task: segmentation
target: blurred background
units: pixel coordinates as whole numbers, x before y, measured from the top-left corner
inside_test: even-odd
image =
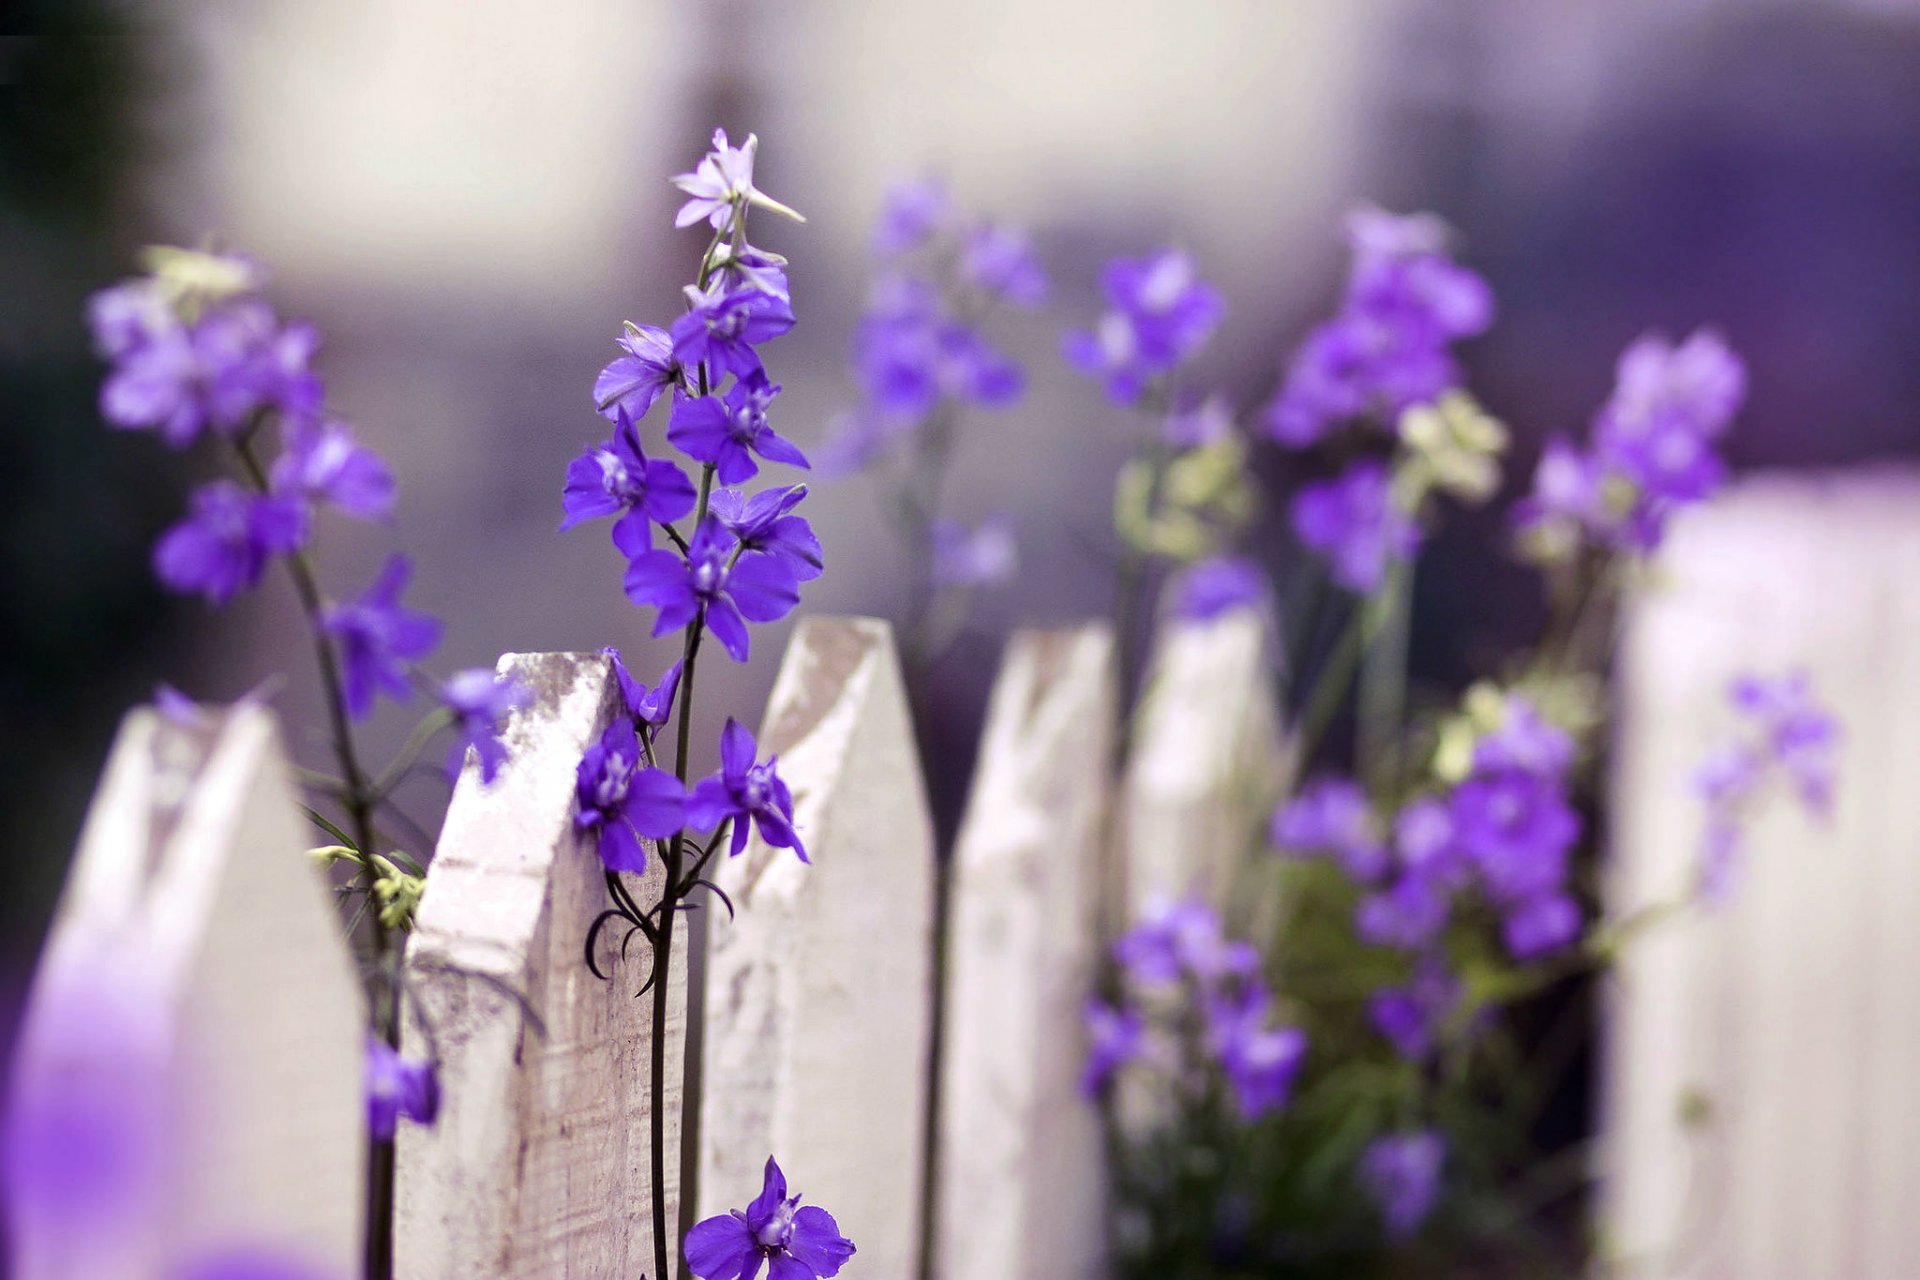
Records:
[[[312,678],[279,580],[224,615],[159,594],[148,549],[180,510],[194,462],[100,424],[81,311],[86,293],[132,270],[139,245],[215,238],[272,264],[276,305],[321,325],[330,402],[396,465],[402,492],[396,531],[329,526],[322,570],[336,592],[356,592],[395,540],[416,560],[415,602],[448,619],[443,667],[490,663],[500,651],[623,647],[644,678],[666,663],[619,590],[620,560],[602,535],[554,536],[565,464],[603,430],[588,393],[622,320],[665,321],[704,241],[674,230],[667,175],[691,167],[714,124],[761,135],[760,186],[810,215],[804,228],[762,220],[767,245],[790,255],[799,327],[773,349],[782,433],[814,446],[853,393],[843,367],[847,332],[864,298],[868,225],[891,178],[938,172],[964,207],[1031,227],[1056,284],[1051,307],[997,329],[1028,366],[1032,392],[1015,413],[972,416],[952,490],[955,515],[1017,514],[1024,565],[936,674],[932,772],[949,810],[963,793],[976,723],[1005,629],[1104,612],[1111,476],[1138,433],[1057,360],[1059,329],[1090,319],[1102,259],[1178,241],[1225,287],[1231,313],[1202,370],[1246,408],[1263,401],[1302,328],[1330,307],[1345,260],[1339,217],[1357,199],[1441,212],[1462,231],[1462,257],[1493,280],[1502,318],[1466,355],[1478,394],[1516,429],[1524,466],[1546,432],[1579,429],[1611,384],[1613,355],[1641,329],[1719,322],[1752,367],[1750,406],[1730,447],[1737,466],[1839,464],[1920,454],[1920,313],[1920,6],[1901,0],[1206,0],[970,0],[964,4],[746,0],[5,2],[0,30],[0,645],[1,969],[16,1000],[118,715],[164,679],[205,700],[229,699],[279,670],[290,723],[315,724]],[[1454,521],[1421,576],[1416,667],[1445,682],[1528,629],[1532,590],[1485,523]],[[810,507],[830,557],[807,610],[888,614],[900,606],[907,569],[865,482],[822,482]],[[758,709],[785,634],[773,627],[707,705]],[[446,790],[424,780],[409,798],[429,826]]]

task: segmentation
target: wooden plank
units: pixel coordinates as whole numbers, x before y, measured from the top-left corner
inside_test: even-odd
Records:
[[[919,1235],[930,1006],[934,841],[891,630],[878,620],[809,618],[797,626],[777,680],[759,747],[778,756],[812,865],[758,840],[721,867],[716,880],[738,907],[738,919],[711,921],[704,1052],[706,1082],[698,1185],[702,1217],[742,1207],[759,1191],[763,1162],[774,1154],[809,1202],[827,1207],[860,1250],[852,1271],[881,1278],[912,1275]]]
[[[602,654],[508,654],[499,666],[533,695],[504,729],[510,758],[491,785],[483,787],[471,762],[454,792],[405,964],[417,1008],[406,1032],[411,1051],[426,1051],[418,1012],[431,1019],[440,1055],[444,1104],[433,1128],[402,1124],[398,1141],[396,1263],[399,1275],[416,1278],[637,1276],[652,1269],[649,1088],[651,998],[634,999],[649,967],[643,938],[607,982],[588,972],[582,950],[591,921],[607,903],[603,871],[591,841],[579,839],[572,822],[576,766],[622,705],[608,661]],[[668,1029],[668,1181],[677,1189],[686,964],[682,950],[670,984],[676,993]],[[629,882],[642,907],[659,901],[662,873],[657,863]],[[545,1037],[536,1035],[510,991],[523,994],[545,1024]]]
[[[935,1273],[944,1280],[1093,1280],[1103,1274],[1104,1177],[1098,1113],[1077,1088],[1084,1063],[1082,1008],[1094,986],[1099,898],[1105,875],[1117,682],[1111,629],[1097,624],[1070,630],[1021,632],[1011,641],[993,694],[971,796],[954,854]]]
[[[1152,903],[1197,894],[1219,905],[1226,902],[1248,850],[1257,847],[1262,826],[1283,781],[1284,757],[1278,723],[1273,642],[1267,620],[1255,610],[1241,609],[1199,625],[1171,619],[1163,629],[1147,687],[1137,710],[1121,802],[1120,826],[1129,916],[1136,919]]]
[[[324,883],[303,853],[310,844],[271,712],[245,703],[186,722],[143,708],[126,717],[95,798],[36,979],[14,1066],[10,1205],[13,1275],[23,1278],[174,1275],[235,1248],[258,1249],[344,1276],[361,1258],[364,1208],[364,1008],[359,980]]]
[[[1608,1010],[1603,1221],[1628,1275],[1792,1280],[1808,1276],[1905,1277],[1920,1246],[1920,1114],[1908,1082],[1920,1042],[1920,1015],[1910,995],[1920,981],[1920,935],[1909,924],[1920,903],[1920,814],[1894,773],[1920,756],[1920,671],[1910,657],[1920,643],[1920,476],[1884,473],[1825,478],[1761,479],[1680,522],[1662,559],[1665,584],[1635,611],[1622,659],[1609,905],[1619,915],[1679,896],[1696,867],[1702,812],[1689,781],[1704,751],[1735,726],[1725,690],[1734,674],[1807,669],[1821,698],[1846,726],[1838,804],[1829,828],[1811,823],[1783,796],[1749,830],[1732,901],[1650,935],[1629,952]],[[1709,1099],[1710,1123],[1688,1131],[1676,1119],[1680,1098],[1694,1090]]]

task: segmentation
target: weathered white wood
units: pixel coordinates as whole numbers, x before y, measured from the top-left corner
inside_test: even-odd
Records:
[[[653,1270],[649,1125],[650,997],[634,999],[650,963],[644,939],[635,938],[629,961],[617,961],[618,931],[603,936],[601,957],[615,966],[611,982],[590,974],[582,951],[591,921],[607,903],[604,874],[592,842],[578,837],[572,824],[576,765],[621,706],[619,690],[603,655],[551,654],[507,655],[499,666],[533,695],[505,726],[510,760],[484,788],[471,761],[454,792],[405,962],[416,1007],[406,1029],[409,1052],[426,1051],[420,1013],[431,1020],[440,1055],[443,1104],[431,1129],[402,1122],[398,1140],[396,1259],[400,1276],[418,1278],[637,1276]],[[685,951],[669,985],[676,994],[668,1029],[668,1182],[678,1188],[679,1103],[684,1036]],[[658,901],[663,873],[657,864],[628,881],[643,908]],[[541,1038],[503,987],[523,995],[546,1025]]]
[[[919,1231],[930,1006],[930,942],[933,893],[933,838],[891,630],[876,619],[810,619],[800,622],[783,662],[759,744],[762,756],[777,752],[812,866],[757,839],[716,876],[738,909],[737,920],[713,919],[707,984],[699,1200],[702,1217],[743,1207],[760,1190],[762,1165],[771,1153],[780,1161],[794,1187],[831,1211],[860,1251],[848,1273],[889,1278],[912,1275]]]
[[[1129,914],[1135,918],[1151,903],[1198,894],[1220,905],[1230,896],[1234,879],[1283,785],[1283,757],[1274,683],[1274,649],[1266,616],[1253,609],[1236,609],[1204,624],[1169,620],[1161,634],[1148,682],[1136,714],[1122,796],[1120,826]]]
[[[14,1066],[15,1135],[86,1115],[107,1125],[114,1156],[85,1164],[97,1213],[73,1216],[74,1201],[43,1184],[9,1189],[13,1275],[25,1280],[176,1275],[225,1251],[247,1246],[345,1276],[361,1256],[364,1206],[364,1012],[360,985],[323,881],[303,852],[310,845],[270,711],[245,702],[187,725],[142,708],[126,717],[93,804],[35,983]]]
[[[1608,1011],[1605,1225],[1625,1275],[1800,1280],[1810,1276],[1905,1280],[1920,1253],[1920,1105],[1911,1089],[1920,1031],[1920,801],[1909,778],[1920,749],[1920,475],[1888,473],[1757,481],[1681,522],[1662,558],[1666,582],[1635,611],[1622,666],[1609,908],[1619,916],[1682,895],[1697,866],[1702,813],[1689,781],[1705,749],[1734,726],[1725,691],[1734,674],[1804,668],[1847,732],[1835,820],[1824,830],[1783,799],[1749,831],[1731,902],[1646,936],[1627,956]],[[1678,1121],[1680,1098],[1692,1090],[1708,1098],[1709,1121],[1690,1130]]]
[[[1077,1089],[1084,1062],[1081,1009],[1093,988],[1099,896],[1105,872],[1117,682],[1112,631],[1098,624],[1072,630],[1020,632],[1010,643],[992,699],[969,804],[956,846],[951,890],[935,1273],[943,1280],[1093,1280],[1103,1274],[1104,1177],[1098,1113]]]

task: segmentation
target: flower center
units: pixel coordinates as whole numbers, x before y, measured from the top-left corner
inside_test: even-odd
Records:
[[[631,476],[625,465],[615,454],[608,450],[602,450],[597,455],[597,461],[602,471],[603,490],[610,496],[623,499],[631,490]]]
[[[636,769],[637,761],[627,758],[622,751],[609,752],[596,791],[596,799],[602,808],[612,808],[625,799]]]

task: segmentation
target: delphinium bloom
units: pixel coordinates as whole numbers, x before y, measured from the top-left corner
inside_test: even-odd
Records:
[[[677,778],[666,770],[643,766],[643,753],[632,719],[619,718],[590,746],[577,767],[574,824],[577,831],[594,834],[599,855],[608,870],[639,873],[646,867],[646,853],[638,837],[661,839],[678,832],[686,822],[684,788]]]
[[[1310,445],[1350,421],[1372,418],[1390,425],[1406,408],[1436,399],[1460,382],[1451,344],[1484,332],[1492,322],[1493,299],[1485,280],[1447,256],[1448,229],[1433,215],[1398,216],[1365,206],[1348,217],[1348,235],[1353,257],[1339,312],[1306,336],[1264,418],[1267,432],[1273,439],[1294,447]]]
[[[305,420],[291,423],[286,450],[272,469],[272,485],[276,492],[300,495],[310,501],[324,503],[348,515],[367,520],[379,520],[390,514],[395,498],[395,483],[390,468],[381,456],[358,442],[345,424],[332,420]]]
[[[793,827],[793,800],[790,790],[778,774],[776,757],[756,763],[757,747],[752,733],[730,716],[723,730],[720,743],[721,769],[692,788],[687,797],[686,814],[688,825],[703,829],[715,829],[723,822],[732,821],[729,854],[736,856],[745,849],[752,827],[757,827],[763,839],[772,846],[792,849],[803,863],[809,860],[801,839]]]
[[[1386,1135],[1374,1141],[1362,1154],[1358,1170],[1360,1185],[1376,1206],[1389,1239],[1401,1240],[1413,1235],[1428,1218],[1437,1199],[1447,1148],[1444,1138],[1433,1130],[1422,1130]]]
[[[936,586],[966,588],[998,584],[1010,579],[1018,567],[1018,549],[1011,520],[1005,517],[992,517],[971,528],[958,521],[943,519],[934,521],[928,530],[931,546],[930,578]]]
[[[675,227],[685,227],[706,219],[715,230],[724,230],[738,214],[743,203],[772,210],[796,221],[805,221],[799,213],[762,192],[754,184],[754,166],[758,143],[757,136],[750,134],[743,145],[733,148],[724,129],[716,129],[712,138],[712,150],[700,160],[693,171],[675,176],[671,183],[690,197],[676,214]]]
[[[1297,1027],[1269,1025],[1271,998],[1264,988],[1244,980],[1236,991],[1214,996],[1207,1002],[1208,1042],[1228,1083],[1241,1117],[1250,1120],[1285,1106],[1307,1051],[1307,1037]]]
[[[1270,838],[1275,847],[1298,856],[1331,856],[1359,883],[1373,883],[1388,869],[1388,851],[1379,831],[1379,822],[1362,788],[1350,779],[1327,777],[1309,781],[1298,794],[1275,811],[1270,828]]]
[[[707,377],[714,382],[729,372],[741,378],[760,373],[763,367],[756,347],[788,332],[796,321],[788,299],[751,285],[736,287],[723,275],[717,275],[704,290],[694,285],[685,286],[690,309],[670,326],[675,361],[688,367],[705,366]]]
[[[437,646],[443,629],[437,618],[402,607],[398,600],[411,575],[411,563],[404,555],[390,556],[373,584],[355,601],[327,606],[322,615],[322,625],[340,647],[345,706],[350,715],[361,718],[371,712],[378,691],[403,701],[410,693],[407,675],[412,662],[425,657]]]
[[[470,668],[456,672],[441,684],[441,702],[453,714],[457,737],[447,761],[449,775],[457,775],[470,748],[475,753],[483,782],[491,783],[509,755],[500,735],[509,712],[527,703],[529,692],[516,682],[502,678],[484,668]]]
[[[176,592],[200,594],[213,604],[223,604],[258,583],[271,556],[296,552],[308,538],[309,522],[305,506],[299,500],[279,495],[250,493],[231,481],[213,481],[192,494],[190,515],[165,533],[154,549],[154,565],[161,582]]]
[[[766,1164],[762,1191],[745,1209],[705,1219],[689,1230],[683,1247],[688,1267],[697,1280],[755,1280],[765,1266],[771,1280],[820,1280],[835,1276],[857,1250],[852,1242],[842,1235],[832,1215],[818,1206],[799,1206],[800,1195],[788,1196],[785,1175],[771,1155]]]
[[[1420,530],[1415,518],[1396,503],[1390,474],[1383,463],[1364,459],[1336,478],[1303,486],[1292,506],[1292,525],[1304,545],[1328,558],[1333,579],[1353,591],[1365,594],[1380,588],[1389,567],[1412,556],[1420,542]]]
[[[629,324],[616,342],[624,354],[603,367],[594,384],[594,399],[597,410],[603,415],[617,421],[623,416],[636,420],[643,418],[658,398],[678,383],[682,373],[674,354],[673,339],[667,331],[659,327]]]
[[[1749,674],[1736,678],[1729,690],[1729,701],[1743,722],[1741,733],[1716,745],[1695,772],[1695,786],[1706,809],[1700,876],[1701,891],[1711,902],[1724,898],[1731,887],[1745,822],[1774,778],[1787,783],[1809,814],[1825,818],[1831,810],[1841,732],[1837,720],[1817,703],[1806,671],[1793,671],[1773,678]]]
[[[1562,439],[1550,442],[1542,456],[1531,495],[1514,508],[1525,546],[1539,559],[1561,559],[1584,543],[1637,553],[1656,550],[1672,513],[1710,497],[1723,484],[1727,471],[1717,447],[1744,400],[1746,367],[1717,333],[1702,328],[1677,345],[1653,334],[1636,339],[1619,358],[1614,391],[1594,417],[1592,443],[1587,452]]]
[[[440,1091],[434,1067],[430,1061],[403,1057],[381,1037],[372,1036],[368,1039],[365,1077],[369,1130],[376,1141],[392,1140],[402,1116],[424,1125],[431,1125],[437,1116],[440,1103]]]
[[[1080,1081],[1080,1092],[1089,1099],[1099,1096],[1120,1070],[1141,1057],[1145,1048],[1145,1020],[1138,1010],[1114,1007],[1100,1000],[1089,1000],[1084,1007],[1083,1018],[1087,1042],[1086,1057]]]
[[[1226,309],[1219,291],[1199,277],[1190,255],[1169,247],[1141,259],[1118,259],[1108,264],[1101,279],[1108,307],[1091,330],[1071,331],[1063,337],[1062,351],[1067,363],[1084,374],[1101,380],[1111,400],[1122,405],[1136,403],[1151,383],[1169,374],[1197,353],[1216,329]]]
[[[683,662],[675,661],[650,688],[632,676],[616,648],[608,647],[601,651],[610,661],[623,695],[623,704],[628,715],[642,731],[652,733],[664,726],[671,713],[683,668]]]
[[[634,421],[623,406],[619,409],[612,439],[590,447],[569,466],[563,498],[566,514],[560,529],[564,530],[589,519],[617,516],[612,532],[615,545],[631,558],[652,547],[652,526],[680,520],[695,508],[696,496],[692,483],[674,462],[647,457]]]
[[[1174,616],[1186,622],[1206,622],[1238,609],[1257,607],[1268,599],[1268,591],[1265,576],[1258,565],[1247,558],[1234,556],[1216,556],[1193,564],[1182,571],[1171,587],[1171,608]]]
[[[1462,985],[1436,956],[1426,956],[1416,963],[1412,978],[1404,984],[1381,988],[1368,999],[1368,1018],[1375,1029],[1391,1043],[1400,1056],[1414,1063],[1425,1061],[1434,1049],[1437,1031],[1453,1013],[1462,995]]]
[[[690,458],[714,465],[720,483],[733,486],[755,477],[759,468],[752,455],[804,469],[809,465],[801,451],[775,432],[768,422],[767,409],[781,388],[757,371],[738,378],[723,396],[682,396],[675,401],[667,434],[668,441]]]
[[[799,602],[796,574],[780,557],[765,554],[734,557],[738,542],[715,515],[708,515],[688,542],[685,557],[667,550],[645,551],[630,563],[625,582],[626,593],[633,603],[658,610],[652,633],[657,637],[685,627],[698,617],[736,662],[747,661],[751,642],[746,623],[773,621],[785,616]]]
[[[792,513],[809,492],[804,485],[766,489],[749,496],[736,489],[720,489],[713,494],[709,510],[737,540],[742,553],[771,555],[800,582],[816,579],[824,571],[822,547],[808,519]]]

